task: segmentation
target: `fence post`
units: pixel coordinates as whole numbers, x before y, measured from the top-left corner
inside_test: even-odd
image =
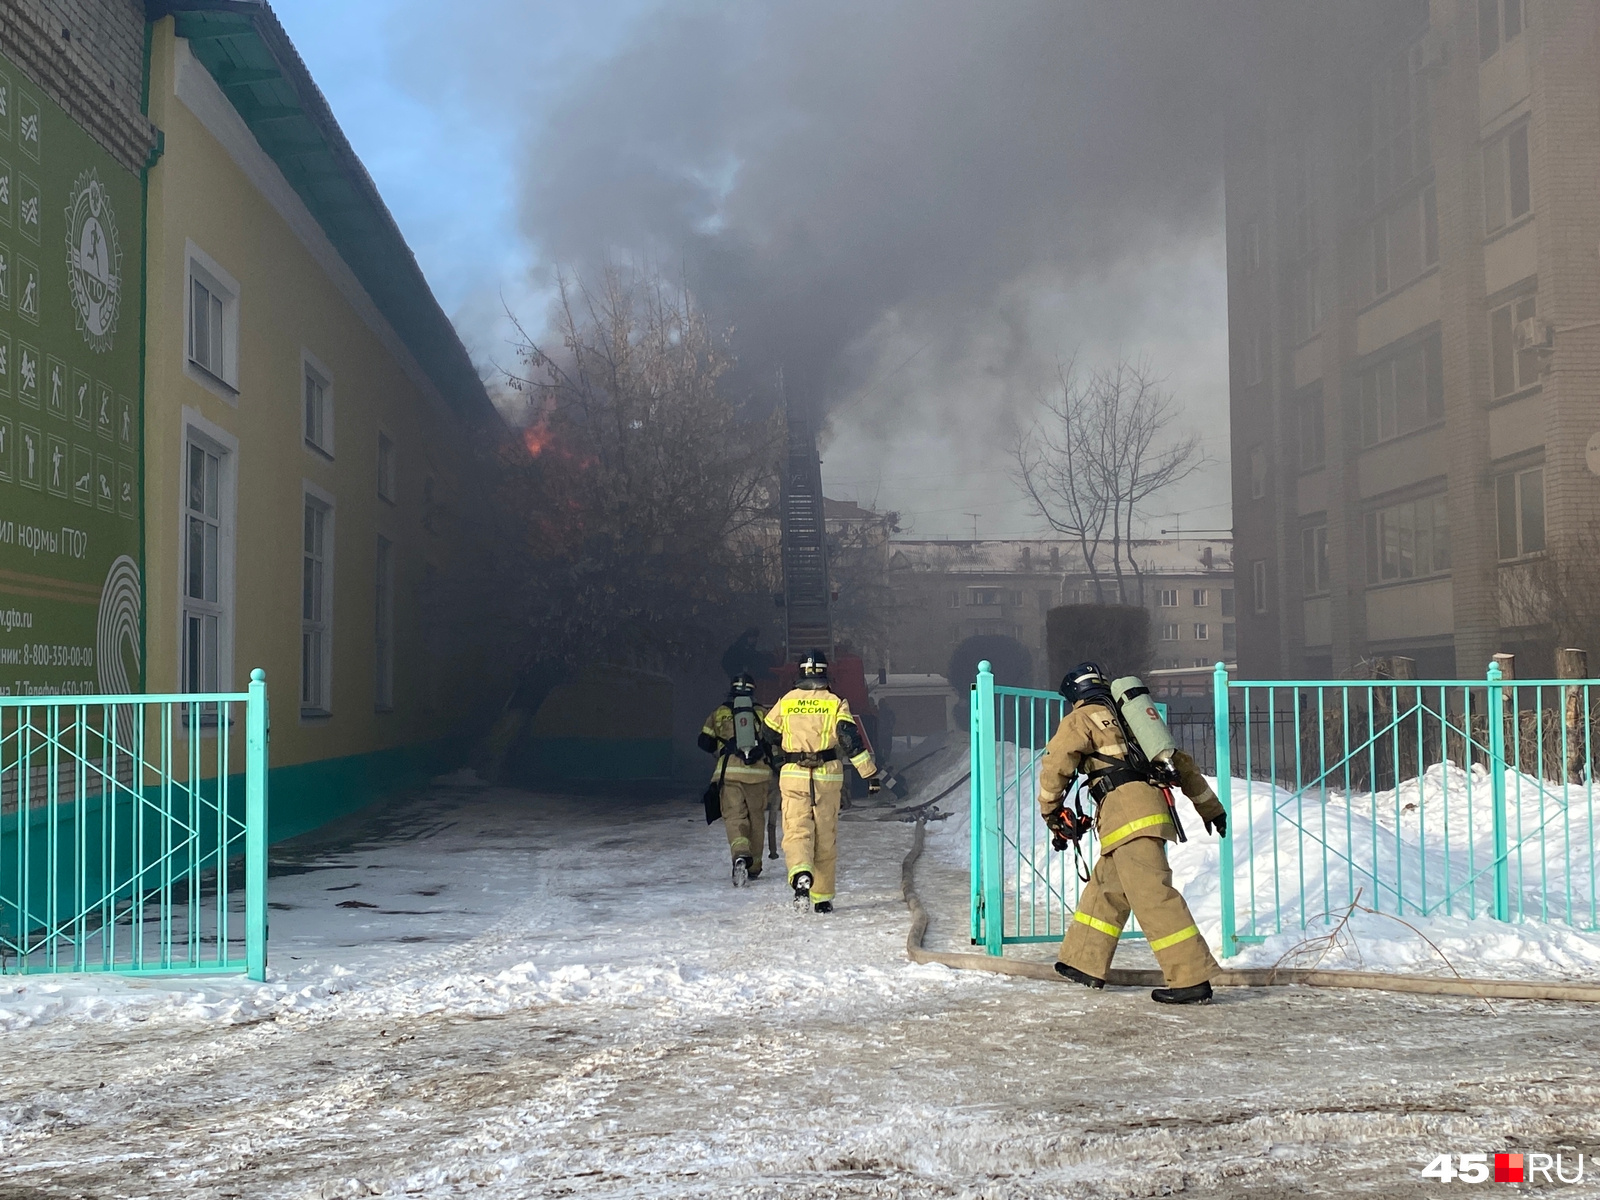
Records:
[[[246,961],[248,978],[265,982],[267,958],[267,801],[268,732],[266,678],[264,670],[257,668],[251,673],[246,714],[245,855]]]
[[[969,688],[969,771],[970,913],[971,922],[970,943],[975,945],[980,943],[983,933],[984,861],[984,810],[978,767],[979,755],[980,719],[978,714],[977,685],[975,681]]]
[[[1565,775],[1569,784],[1583,784],[1587,765],[1586,729],[1589,723],[1586,687],[1580,684],[1571,684],[1564,689],[1563,717],[1565,749]],[[1587,652],[1581,649],[1567,648],[1556,650],[1556,674],[1559,679],[1583,680],[1588,678]]]
[[[1213,679],[1216,792],[1231,823],[1231,768],[1230,707],[1227,668],[1220,660],[1215,666]],[[1221,914],[1221,950],[1224,958],[1238,953],[1235,906],[1232,840],[1227,836],[1219,839],[1219,871]],[[1237,836],[1236,827],[1232,835]]]
[[[1489,765],[1493,814],[1493,829],[1495,853],[1494,872],[1494,918],[1503,921],[1509,920],[1510,900],[1505,776],[1504,713],[1503,675],[1497,655],[1487,668]]]
[[[976,708],[974,723],[978,730],[974,774],[980,803],[984,894],[984,940],[986,952],[997,957],[1003,953],[1004,896],[1004,875],[1001,852],[996,770],[996,743],[994,681],[989,661],[982,661],[979,665],[974,696]]]

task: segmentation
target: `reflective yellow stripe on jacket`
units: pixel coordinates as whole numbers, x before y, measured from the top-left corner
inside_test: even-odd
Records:
[[[1106,834],[1101,839],[1101,852],[1108,851],[1137,832],[1163,824],[1170,824],[1170,817],[1165,813],[1145,816],[1129,822]]]

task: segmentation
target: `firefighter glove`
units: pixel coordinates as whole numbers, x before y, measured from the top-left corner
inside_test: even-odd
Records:
[[[1218,810],[1213,816],[1202,816],[1203,824],[1208,833],[1214,833],[1220,838],[1226,836],[1227,817],[1225,811]]]

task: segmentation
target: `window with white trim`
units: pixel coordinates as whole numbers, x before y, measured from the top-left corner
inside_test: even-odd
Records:
[[[1248,458],[1250,477],[1250,495],[1252,499],[1263,499],[1266,494],[1267,472],[1267,460],[1264,448],[1258,445],[1250,449]]]
[[[1178,641],[1180,636],[1180,628],[1177,622],[1163,624],[1161,628],[1161,641]]]
[[[1412,54],[1409,46],[1405,52],[1393,57],[1373,77],[1369,88],[1365,90],[1357,124],[1357,203],[1366,208],[1382,204],[1431,164],[1427,79],[1421,72],[1421,58]]]
[[[393,668],[394,580],[394,546],[389,539],[379,536],[376,542],[374,634],[375,650],[375,707],[379,712],[392,710],[394,703]]]
[[[1486,60],[1495,54],[1503,44],[1508,44],[1520,35],[1524,27],[1523,0],[1479,0],[1479,11],[1478,20],[1481,60]]]
[[[189,258],[185,304],[187,309],[186,356],[188,363],[212,382],[219,383],[230,392],[238,392],[238,286],[191,245]]]
[[[1543,466],[1502,474],[1496,477],[1496,499],[1499,560],[1508,560],[1544,551],[1546,547]]]
[[[1300,395],[1298,405],[1299,431],[1299,464],[1302,471],[1320,470],[1325,466],[1325,423],[1322,390],[1319,383],[1308,388]]]
[[[1435,334],[1359,374],[1357,383],[1362,447],[1368,447],[1414,431],[1441,419],[1444,413],[1440,335]]]
[[[1442,493],[1430,497],[1389,506],[1364,515],[1367,579],[1369,584],[1437,575],[1449,571],[1451,563],[1450,516],[1446,495]]]
[[[1195,640],[1209,640],[1209,625],[1202,622],[1193,624],[1193,636]]]
[[[1192,590],[1192,603],[1194,607],[1208,607],[1209,599],[1208,589],[1199,588]]]
[[[1178,607],[1178,589],[1158,589],[1158,602],[1160,607]]]
[[[185,692],[215,692],[223,690],[222,655],[227,631],[222,586],[222,556],[224,544],[222,473],[224,456],[216,447],[190,439],[185,445],[184,514],[184,568],[182,605],[181,690]]]
[[[302,387],[304,440],[308,446],[329,457],[333,455],[333,438],[332,383],[327,372],[304,355],[302,363]]]
[[[1529,154],[1528,123],[1523,121],[1485,144],[1483,155],[1483,171],[1485,210],[1485,233],[1490,234],[1521,218],[1531,210],[1531,188]]]
[[[1302,529],[1301,555],[1303,576],[1303,594],[1309,597],[1323,594],[1329,591],[1329,578],[1327,548],[1327,524],[1320,524]]]
[[[1515,331],[1517,324],[1537,317],[1537,296],[1529,295],[1491,310],[1489,316],[1492,397],[1498,399],[1531,387],[1538,382],[1539,351],[1535,348],[1517,349]]]
[[[1371,280],[1371,296],[1375,298],[1403,287],[1438,263],[1438,228],[1434,185],[1430,184],[1376,219],[1370,231],[1372,267]]]
[[[307,491],[304,499],[302,553],[302,670],[301,707],[303,715],[322,716],[331,711],[331,613],[332,505]]]

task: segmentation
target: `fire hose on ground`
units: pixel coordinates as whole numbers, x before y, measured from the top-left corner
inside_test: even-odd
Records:
[[[1523,981],[1399,975],[1367,971],[1284,968],[1225,969],[1211,982],[1219,987],[1301,986],[1374,990],[1483,999],[1518,999],[1600,1003],[1600,984],[1568,982],[1540,983]],[[912,845],[902,862],[901,888],[912,919],[906,942],[906,956],[916,964],[935,963],[962,970],[974,970],[1065,983],[1050,963],[997,957],[985,954],[931,951],[922,946],[931,919],[914,886],[914,866],[924,849],[926,821],[918,817]],[[1161,971],[1111,968],[1106,981],[1109,987],[1149,988],[1165,986]]]

